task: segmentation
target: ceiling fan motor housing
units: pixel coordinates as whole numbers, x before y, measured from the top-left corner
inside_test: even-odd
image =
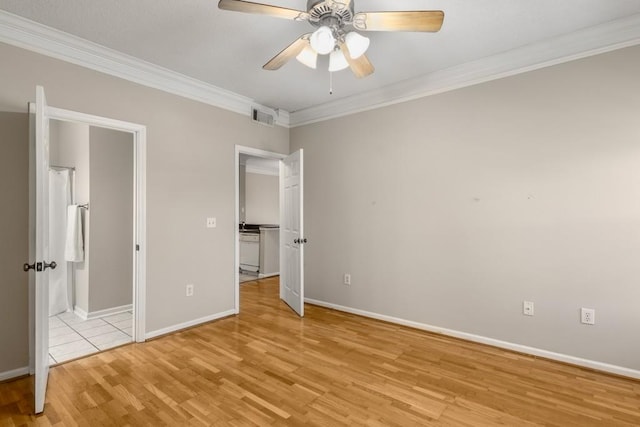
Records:
[[[326,26],[332,28],[334,31],[342,29],[345,25],[352,22],[354,14],[353,1],[350,2],[346,5],[338,0],[308,0],[307,5],[308,13],[310,17],[309,22],[316,27]]]

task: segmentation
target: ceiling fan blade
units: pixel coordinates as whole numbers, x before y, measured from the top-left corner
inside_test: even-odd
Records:
[[[353,60],[346,44],[347,43],[341,42],[340,47],[346,60],[355,76],[358,78],[362,78],[368,76],[374,72],[374,67],[366,56],[365,53]]]
[[[288,46],[266,63],[263,67],[263,69],[268,70],[276,70],[280,68],[291,59],[297,56],[305,47],[309,45],[309,39],[310,33],[303,35]]]
[[[428,32],[435,32],[439,31],[443,23],[444,15],[444,11],[400,11],[396,12],[368,12],[356,13],[353,19],[353,26],[357,29],[363,31],[405,31]]]
[[[305,20],[309,18],[307,12],[298,10],[263,4],[250,2],[242,0],[220,0],[218,4],[219,9],[248,13],[265,15],[287,19],[300,20]]]

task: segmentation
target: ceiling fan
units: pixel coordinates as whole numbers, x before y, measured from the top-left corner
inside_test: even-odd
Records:
[[[307,0],[307,11],[298,10],[240,0],[219,0],[218,8],[225,10],[258,14],[299,21],[306,21],[318,29],[301,36],[266,63],[263,67],[266,70],[277,70],[294,57],[304,64],[312,68],[316,68],[318,54],[324,55],[329,54],[329,72],[337,71],[350,67],[356,77],[361,78],[373,73],[375,69],[365,54],[369,44],[369,39],[352,30],[367,31],[389,31],[434,32],[440,31],[445,14],[441,11],[416,11],[354,12],[354,0]]]

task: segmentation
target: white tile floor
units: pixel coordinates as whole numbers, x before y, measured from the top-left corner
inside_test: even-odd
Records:
[[[126,312],[91,320],[83,320],[70,311],[49,318],[49,356],[51,365],[95,353],[127,343],[132,341],[132,324],[133,320],[131,312]]]

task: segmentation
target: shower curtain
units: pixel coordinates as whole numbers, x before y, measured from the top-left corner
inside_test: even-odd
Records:
[[[67,207],[71,202],[71,170],[56,170],[50,169],[49,174],[49,231],[50,259],[57,261],[57,267],[49,272],[50,287],[49,296],[49,315],[52,316],[70,310],[73,303],[72,281],[71,272],[65,259],[65,249],[67,218]]]

